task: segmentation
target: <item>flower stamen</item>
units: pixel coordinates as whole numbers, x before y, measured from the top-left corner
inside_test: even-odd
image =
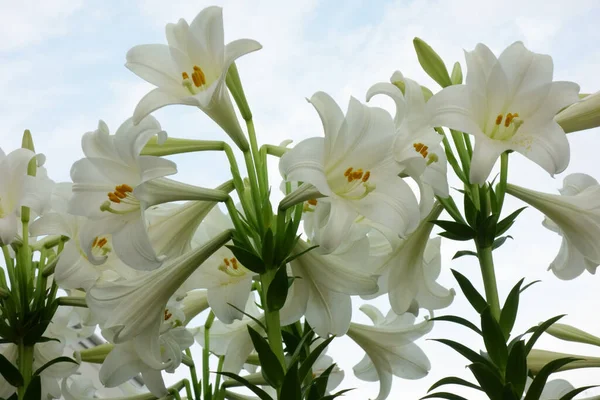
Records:
[[[230,276],[237,277],[243,276],[247,273],[244,270],[240,269],[240,265],[238,261],[235,257],[229,258],[231,259],[224,258],[222,263],[218,266],[219,270],[225,273]]]
[[[428,154],[428,146],[427,146],[422,143],[414,143],[413,146],[415,149],[415,151],[419,153],[424,158],[426,158]]]

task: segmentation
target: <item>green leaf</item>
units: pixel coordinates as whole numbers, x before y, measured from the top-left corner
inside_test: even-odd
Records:
[[[312,381],[308,390],[307,400],[321,400],[324,395],[325,395],[327,387],[327,383],[330,375],[334,368],[335,368],[336,364],[333,364],[327,368],[324,372]]]
[[[454,234],[455,233],[445,231],[443,232],[438,233],[438,235],[446,238],[451,240],[460,241],[467,241],[472,239],[472,237],[466,237]]]
[[[451,80],[454,85],[456,85],[461,84],[463,80],[463,76],[461,66],[459,62],[455,62],[451,74]]]
[[[443,61],[437,53],[425,42],[422,39],[415,37],[413,41],[414,47],[416,51],[419,62],[425,72],[442,87],[452,86],[452,81]]]
[[[569,392],[560,398],[559,400],[571,400],[576,396],[582,392],[589,389],[594,388],[600,386],[598,385],[593,385],[591,386],[587,386],[575,389]]]
[[[60,343],[60,340],[55,338],[51,338],[42,336],[42,337],[39,338],[37,343],[43,343],[51,341],[54,341]]]
[[[541,335],[544,332],[553,324],[559,320],[567,314],[563,314],[549,319],[538,326],[530,329],[533,333],[532,337],[528,340],[525,347],[526,355],[528,355],[535,343]]]
[[[486,364],[477,362],[468,366],[480,385],[482,390],[486,393],[491,400],[502,400],[503,384],[496,372]]]
[[[251,339],[258,354],[261,366],[263,376],[268,384],[278,389],[282,385],[284,378],[284,370],[277,357],[270,347],[267,341],[255,330],[250,326],[246,326],[251,337]]]
[[[23,400],[40,400],[42,395],[41,388],[41,377],[38,375],[33,377],[27,386]]]
[[[305,344],[312,339],[314,335],[314,331],[311,329],[303,335],[303,336],[299,342],[297,342],[296,346],[291,358],[290,363],[291,364],[297,361],[301,355]],[[306,356],[308,355],[307,353]]]
[[[536,280],[534,281],[533,281],[523,287],[520,291],[522,293],[531,286],[537,283],[541,282],[541,280]]]
[[[513,287],[507,298],[501,311],[500,319],[499,321],[502,332],[505,338],[508,339],[513,328],[516,318],[518,310],[519,302],[520,291],[522,283],[524,282],[524,277]]]
[[[33,376],[39,375],[47,368],[57,363],[64,362],[69,362],[78,365],[78,362],[73,359],[70,358],[65,356],[61,356],[49,361],[41,367],[36,370],[33,375],[35,375]]]
[[[506,344],[506,340],[502,332],[499,324],[492,315],[489,306],[481,314],[481,324],[485,346],[489,355],[492,360],[501,371],[505,370],[508,357],[508,352]]]
[[[284,263],[277,271],[267,290],[267,296],[266,300],[267,306],[270,311],[277,311],[281,309],[284,305],[288,294],[288,279],[286,266]]]
[[[265,324],[264,324],[258,319],[251,315],[247,313],[243,310],[230,303],[227,303],[227,304],[251,319],[256,323],[265,331],[267,331]]]
[[[226,245],[227,248],[230,249],[239,262],[241,262],[243,266],[252,271],[258,274],[265,273],[266,269],[262,259],[255,254],[249,251],[242,247],[233,245]]]
[[[478,390],[482,390],[480,387],[470,382],[458,377],[446,377],[441,379],[432,385],[428,390],[428,393],[435,389],[444,385],[454,384],[455,385],[460,385],[464,386]]]
[[[305,254],[314,249],[320,246],[318,245],[314,245],[303,251],[298,253],[289,255],[284,261],[283,264],[286,264]]]
[[[499,216],[498,214],[492,214],[485,218],[481,224],[477,232],[477,241],[480,247],[485,248],[493,246],[494,238],[496,237],[497,223]]]
[[[315,362],[320,355],[336,336],[331,336],[326,339],[313,350],[302,364],[299,369],[299,380],[303,381],[309,372]]]
[[[492,248],[493,251],[503,245],[508,238],[513,239],[513,237],[509,235],[505,236],[503,236],[499,237],[493,241]]]
[[[577,358],[568,357],[562,358],[551,361],[545,365],[535,377],[528,390],[524,400],[538,400],[550,375],[569,363],[579,360],[581,360]]]
[[[508,358],[506,372],[506,382],[510,382],[518,398],[521,399],[525,388],[528,368],[527,367],[527,361],[525,351],[525,343],[523,340],[519,340],[511,348]]]
[[[227,372],[215,372],[218,374],[226,376],[235,380],[241,383],[255,394],[262,400],[274,400],[267,393],[259,387],[251,383],[242,377],[236,374]]]
[[[337,392],[331,395],[325,396],[320,399],[321,400],[332,400],[343,395],[344,394],[353,390],[356,390],[353,388],[349,388],[351,389],[344,389]]]
[[[505,218],[499,222],[498,223],[496,229],[496,236],[500,236],[506,232],[512,225],[517,216],[527,207],[523,207],[519,209],[518,209]]]
[[[462,344],[448,339],[430,339],[446,345],[450,347],[466,358],[473,363],[478,363],[485,364],[492,369],[496,367],[486,358],[479,354]]]
[[[420,400],[428,399],[433,398],[437,398],[451,400],[469,400],[461,396],[446,392],[437,392],[439,393],[435,393],[422,397]]]
[[[462,197],[464,197],[464,203],[465,217],[470,226],[475,228],[478,224],[479,211],[474,204],[470,196],[466,194]]]
[[[457,271],[451,268],[452,273],[457,281],[463,293],[469,302],[478,313],[481,313],[488,305],[485,299],[481,295],[473,286],[468,279]]]
[[[274,242],[274,238],[272,230],[269,227],[266,231],[263,237],[262,248],[262,257],[263,265],[267,268],[272,267],[273,259]]]
[[[452,315],[447,315],[449,316],[443,316],[435,317],[428,320],[431,321],[443,321],[456,323],[464,326],[472,330],[480,335],[482,335],[482,333],[480,329],[474,324],[467,320],[461,317]]]
[[[477,253],[473,251],[466,250],[462,250],[457,252],[456,252],[452,259],[454,260],[455,259],[465,256],[473,256],[477,257]]]
[[[475,237],[476,231],[468,225],[461,223],[453,221],[437,220],[432,220],[431,223],[437,225],[443,229],[447,232],[455,236],[463,238],[462,240],[469,240]]]
[[[23,378],[17,367],[12,364],[4,355],[0,354],[0,373],[9,384],[13,386],[23,386]]]
[[[503,391],[502,400],[520,400],[521,398],[522,397],[516,395],[515,391],[512,384],[509,381],[504,387]]]
[[[284,378],[283,383],[281,387],[280,399],[298,400],[302,400],[302,395],[300,382],[298,378],[298,363],[294,361],[290,366]]]

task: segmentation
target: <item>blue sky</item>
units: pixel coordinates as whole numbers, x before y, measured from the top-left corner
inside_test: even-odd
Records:
[[[277,144],[286,139],[298,141],[309,136],[321,135],[320,120],[305,99],[318,90],[327,91],[345,107],[351,95],[363,100],[368,87],[379,81],[387,81],[395,69],[437,91],[437,86],[421,71],[412,47],[412,38],[417,35],[431,44],[450,66],[457,60],[464,64],[462,49],[472,49],[478,41],[487,44],[497,53],[515,40],[523,40],[530,49],[553,55],[556,79],[577,81],[587,93],[600,89],[600,32],[597,28],[600,6],[597,1],[466,1],[315,1],[169,1],[153,0],[88,2],[63,0],[39,2],[14,2],[0,0],[0,146],[7,152],[19,145],[23,129],[32,129],[38,151],[45,152],[50,175],[57,180],[68,180],[70,164],[81,156],[80,135],[96,128],[98,119],[105,120],[113,132],[132,112],[138,100],[152,87],[124,68],[126,50],[140,43],[164,43],[164,25],[182,17],[190,21],[205,6],[215,4],[224,6],[226,40],[249,37],[261,42],[265,49],[240,59],[238,65],[255,118],[259,141]],[[542,215],[527,209],[514,228],[515,241],[507,243],[496,255],[501,298],[519,278],[544,279],[524,297],[524,311],[517,323],[520,330],[556,314],[567,313],[565,321],[600,336],[600,323],[596,316],[600,303],[597,277],[585,275],[571,282],[561,282],[545,270],[559,248],[559,237],[541,227]],[[554,191],[561,186],[561,177],[571,172],[586,172],[600,179],[597,155],[600,139],[598,130],[571,134],[572,160],[567,172],[553,179],[535,165],[517,157],[511,164],[512,182],[544,191]],[[422,342],[434,365],[429,377],[415,382],[396,380],[392,398],[417,399],[439,378],[449,374],[467,377],[466,362],[437,343]],[[196,109],[179,106],[158,111],[155,115],[172,137],[224,139],[217,126]],[[206,154],[196,157],[190,155],[174,157],[180,168],[178,179],[203,186],[214,186],[227,179],[225,159],[221,154]],[[347,385],[361,387],[346,398],[363,399],[376,394],[377,386],[352,379],[351,367],[362,357],[355,346],[344,338],[330,351],[349,377]],[[461,247],[445,241],[443,283],[453,286],[448,267],[456,268],[480,282],[474,260],[447,261]],[[542,348],[599,355],[595,350],[545,339],[539,343]],[[442,337],[476,340],[465,331],[439,323],[430,337]],[[576,385],[599,383],[591,371],[565,374]],[[447,313],[465,313],[468,307],[459,295]],[[278,182],[276,163],[271,166],[271,182]],[[509,199],[506,207],[515,208],[521,204]],[[379,100],[377,104],[387,107],[391,104]]]

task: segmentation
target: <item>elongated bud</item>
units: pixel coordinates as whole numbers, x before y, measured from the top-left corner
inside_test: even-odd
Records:
[[[209,307],[207,294],[207,290],[195,290],[191,292],[188,292],[186,296],[182,302],[182,310],[185,315],[185,320],[186,324],[190,322],[193,318],[205,310]]]
[[[76,360],[91,363],[102,364],[110,352],[114,348],[114,344],[106,343],[91,348],[75,352],[74,357]]]
[[[559,339],[567,341],[589,344],[597,346],[600,346],[600,338],[581,330],[569,325],[556,323],[549,327],[545,332]]]
[[[567,133],[594,128],[600,126],[600,92],[596,92],[596,93],[589,95],[578,102],[564,109],[555,116],[555,120],[563,129]]]
[[[450,77],[447,69],[442,59],[428,44],[416,36],[413,41],[419,62],[425,72],[441,86],[446,87],[452,85],[452,81]]]
[[[304,183],[299,187],[291,193],[284,197],[284,199],[280,202],[279,207],[280,210],[285,210],[295,205],[303,202],[308,200],[326,197],[318,191],[315,187],[310,184]]]
[[[563,371],[575,369],[600,367],[600,357],[593,357],[548,351],[544,350],[532,349],[527,357],[527,363],[528,367],[534,375],[538,374],[543,367],[548,363],[557,359],[564,358],[574,358],[578,360],[569,363],[561,367],[557,371]]]
[[[462,84],[463,80],[463,75],[461,66],[459,62],[456,62],[453,67],[451,74],[451,78],[452,84],[456,85],[458,84]]]
[[[35,154],[35,149],[32,136],[30,130],[26,129],[24,132],[22,139],[22,148],[24,148],[33,151]],[[37,159],[35,157],[29,162],[27,171],[28,175],[32,176],[36,176],[37,163]]]
[[[158,178],[143,183],[135,188],[134,192],[134,196],[141,201],[145,203],[145,207],[169,202],[190,200],[205,201],[214,201],[221,202],[227,200],[229,196],[228,192],[233,189],[233,183],[230,184],[231,187],[229,191],[217,189],[204,188],[191,185],[165,178]]]
[[[202,151],[222,151],[225,147],[225,142],[221,141],[211,141],[187,139],[173,138],[169,137],[162,144],[155,135],[147,143],[142,150],[141,155],[163,156],[168,155]]]
[[[241,114],[245,121],[249,121],[252,120],[252,114],[249,107],[243,88],[237,67],[233,62],[229,68],[228,73],[226,79],[226,83],[239,109]]]

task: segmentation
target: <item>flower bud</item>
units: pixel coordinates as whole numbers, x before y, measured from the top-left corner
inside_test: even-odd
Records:
[[[237,105],[244,120],[248,121],[252,120],[252,115],[242,86],[241,81],[236,64],[232,63],[228,70],[226,81],[227,86],[233,97]]]
[[[563,324],[555,323],[546,330],[547,333],[559,339],[567,341],[589,344],[597,346],[600,346],[600,338],[598,337],[576,328],[569,325]]]
[[[543,367],[550,362],[562,358],[576,358],[577,360],[567,364],[558,369],[558,371],[563,371],[584,368],[593,368],[600,367],[600,357],[593,357],[548,351],[544,350],[532,349],[527,357],[527,363],[528,367],[534,375],[538,374]]]
[[[115,345],[109,343],[105,343],[91,348],[75,352],[74,357],[77,361],[81,361],[91,363],[102,364],[107,356],[111,352]]]
[[[419,62],[426,73],[439,84],[443,87],[451,86],[452,82],[445,65],[443,61],[437,53],[425,42],[422,39],[415,37],[413,42]]]
[[[451,73],[451,78],[453,85],[462,84],[463,79],[463,75],[461,66],[459,62],[456,62],[453,67],[453,69]]]
[[[587,96],[580,101],[571,105],[560,112],[555,116],[555,120],[563,129],[567,133],[589,129],[600,126],[600,92],[595,93]]]

